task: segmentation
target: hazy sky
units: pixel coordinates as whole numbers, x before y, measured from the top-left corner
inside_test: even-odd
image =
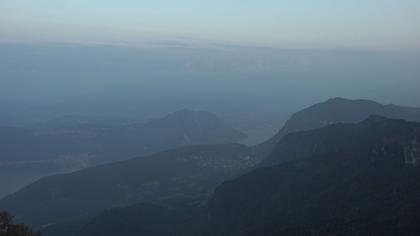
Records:
[[[201,43],[218,42],[224,43],[266,45],[288,48],[356,48],[406,50],[420,49],[420,0],[354,0],[350,1],[336,0],[200,0],[120,0],[116,1],[92,0],[0,0],[0,41],[24,41],[102,43],[127,44],[141,44],[145,42],[160,41],[171,43],[182,41]]]

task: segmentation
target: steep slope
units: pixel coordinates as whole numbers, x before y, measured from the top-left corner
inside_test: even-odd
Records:
[[[286,135],[293,132],[300,131],[309,130],[323,127],[330,124],[339,123],[357,123],[367,118],[371,115],[377,115],[389,118],[402,119],[409,121],[420,121],[420,108],[398,106],[396,105],[385,105],[369,100],[353,100],[342,98],[333,98],[323,102],[313,105],[294,114],[292,116],[285,124],[282,128],[274,137],[259,145],[256,146],[263,151],[266,150],[270,150]]]
[[[262,155],[269,152],[267,146],[262,145],[250,148],[238,145],[206,145],[179,149],[157,154],[143,160],[139,158],[128,161],[86,170],[69,175],[55,176],[44,179],[1,201],[0,206],[13,210],[27,222],[37,225],[89,216],[105,209],[133,204],[144,201],[152,201],[156,203],[166,205],[180,201],[196,201],[207,197],[215,186],[228,178],[257,165]],[[378,149],[372,149],[373,145],[389,139],[404,137],[396,143],[402,144],[404,139],[412,141],[408,134],[417,129],[416,124],[405,122],[401,120],[390,120],[377,116],[373,116],[359,124],[338,124],[330,125],[325,128],[299,132],[289,134],[279,141],[271,154],[261,163],[259,167],[276,165],[293,161],[305,162],[307,158],[340,155],[349,157],[350,164],[354,164],[351,157],[359,157],[363,160],[372,158],[370,151],[374,150],[382,152]],[[341,99],[333,99],[326,103],[341,101]],[[255,182],[264,187],[265,183],[251,180]],[[416,163],[418,158],[413,158],[410,163]],[[415,115],[406,115],[402,115],[415,119]],[[245,192],[240,197],[245,196],[251,192]],[[216,222],[214,228],[221,224]],[[355,101],[349,101],[352,105]],[[353,111],[347,114],[353,115]],[[277,136],[270,141],[276,140]],[[406,114],[417,114],[409,112]],[[408,143],[403,144],[409,147]],[[291,176],[289,181],[293,181]]]
[[[0,209],[8,209],[21,219],[33,225],[42,225],[82,217],[109,208],[133,204],[144,201],[158,202],[162,203],[196,198],[205,199],[214,187],[226,179],[233,176],[250,167],[255,165],[259,158],[252,153],[250,148],[237,144],[230,145],[200,145],[171,150],[145,157],[136,158],[121,162],[99,166],[68,174],[58,175],[44,178],[7,197],[0,201]]]
[[[420,215],[420,171],[417,167],[420,160],[420,124],[394,120],[382,119],[378,117],[372,117],[358,124],[341,124],[333,125],[317,130],[305,132],[298,143],[304,151],[298,155],[296,150],[290,153],[276,152],[269,158],[277,158],[277,165],[257,169],[232,181],[228,181],[218,187],[209,205],[210,224],[208,229],[212,235],[380,235],[419,235],[420,229],[416,221]],[[321,142],[323,146],[309,154],[311,150]],[[292,155],[287,158],[281,155]],[[303,140],[305,135],[309,140]]]
[[[295,132],[287,135],[281,140],[267,157],[261,162],[261,166],[268,166],[277,164],[292,160],[297,160],[320,154],[327,153],[358,150],[362,148],[370,148],[370,146],[376,139],[397,136],[404,132],[408,132],[407,127],[397,124],[395,125],[386,118],[374,115],[357,124],[345,124],[341,123],[329,125],[327,129],[322,128],[306,131]],[[403,123],[405,121],[399,120]]]
[[[299,235],[419,235],[420,231],[417,220],[420,216],[420,169],[418,168],[420,159],[420,124],[373,116],[358,124],[335,124],[317,130],[301,132],[290,136],[300,136],[297,143],[288,144],[300,146],[303,150],[301,154],[288,158],[281,156],[291,154],[277,152],[278,164],[259,168],[219,186],[206,207],[188,200],[181,204],[172,205],[155,218],[160,209],[151,213],[153,222],[149,224],[149,235],[181,235],[186,236],[193,235],[224,236]],[[145,219],[141,216],[150,211],[134,206],[112,211],[108,211],[80,222],[47,229],[46,235],[88,236],[93,235],[112,235],[131,236],[133,231],[121,232],[119,227],[113,227],[109,222],[121,222],[125,229],[136,230],[137,226],[147,225],[150,219]],[[309,152],[318,140],[323,140],[325,147],[313,152]],[[298,153],[297,148],[292,154]]]
[[[146,123],[111,125],[100,119],[91,119],[86,117],[68,116],[55,119],[42,126],[28,128],[6,127],[0,127],[0,187],[0,198],[17,190],[41,177],[58,173],[65,173],[104,163],[132,158],[138,156],[146,155],[165,150],[195,144],[215,144],[234,143],[242,139],[245,135],[231,127],[215,115],[210,113],[182,110],[157,119],[152,120]]]

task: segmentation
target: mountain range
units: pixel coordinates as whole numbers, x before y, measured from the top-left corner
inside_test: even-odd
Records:
[[[420,160],[420,124],[404,120],[420,121],[420,109],[378,104],[367,100],[351,100],[335,98],[295,113],[276,136],[262,144],[251,147],[239,145],[200,145],[171,150],[151,155],[95,167],[72,173],[44,178],[7,197],[0,201],[0,209],[8,209],[15,213],[19,219],[35,226],[54,225],[43,230],[48,235],[132,235],[137,230],[147,235],[326,235],[385,235],[399,232],[407,236],[409,232],[420,233],[415,223],[420,207],[416,200],[420,194],[420,175],[417,167]],[[109,223],[119,221],[124,229]]]
[[[309,130],[323,127],[330,124],[341,123],[357,123],[367,118],[371,115],[377,115],[389,118],[402,119],[409,121],[420,121],[420,108],[416,107],[407,107],[390,104],[384,105],[371,100],[359,99],[354,100],[337,97],[320,103],[315,104],[309,107],[295,113],[286,122],[276,135],[270,139],[256,146],[262,150],[270,150],[286,135],[293,132],[300,131]]]
[[[290,158],[280,149],[274,152],[269,158],[278,160],[276,164],[255,168],[236,178],[229,180],[218,186],[206,204],[191,201],[171,203],[167,205],[158,205],[144,203],[122,208],[115,208],[81,220],[54,226],[44,231],[47,235],[78,235],[82,236],[105,235],[135,236],[137,232],[143,232],[147,235],[231,235],[235,236],[274,235],[418,235],[420,231],[417,220],[420,215],[420,172],[419,168],[420,154],[420,124],[376,116],[372,116],[358,124],[339,124],[329,125],[323,128],[291,134],[310,137],[301,144],[301,153],[295,152],[295,158]],[[317,144],[322,143],[333,148],[313,150]]]
[[[108,125],[78,116],[69,116],[56,118],[42,125],[33,128],[5,127],[0,127],[0,149],[1,157],[0,162],[8,162],[55,159],[68,155],[76,157],[83,154],[88,154],[92,156],[92,162],[99,163],[109,161],[114,161],[152,153],[178,147],[195,144],[213,144],[236,143],[246,135],[234,129],[215,115],[211,113],[186,110],[181,110],[160,118],[153,119],[146,123],[138,123],[115,125]]]
[[[33,127],[0,127],[0,185],[4,187],[0,189],[0,198],[15,191],[24,186],[44,176],[60,173],[65,173],[104,163],[127,159],[138,156],[142,156],[169,149],[195,144],[212,144],[235,143],[246,137],[243,133],[233,128],[215,115],[207,112],[181,110],[160,118],[153,119],[146,123],[110,124],[101,120],[78,116],[68,116],[56,118],[44,124]]]
[[[35,225],[53,224],[59,221],[72,219],[91,214],[104,209],[151,201],[158,202],[184,201],[188,199],[194,199],[201,202],[208,197],[212,189],[225,180],[246,169],[255,165],[259,159],[253,154],[251,149],[245,146],[237,144],[225,145],[197,145],[167,151],[147,156],[85,169],[74,173],[58,175],[44,178],[3,199],[0,204],[0,208],[8,208],[28,223]]]
[[[420,158],[420,123],[411,123],[401,120],[392,120],[374,116],[357,124],[338,124],[315,130],[296,133],[286,136],[267,159],[266,167],[259,168],[234,180],[226,182],[218,187],[209,205],[209,222],[212,235],[419,235],[420,229],[414,221],[419,218],[420,176],[419,162]],[[283,142],[291,142],[288,138],[297,140],[301,149],[285,150]]]

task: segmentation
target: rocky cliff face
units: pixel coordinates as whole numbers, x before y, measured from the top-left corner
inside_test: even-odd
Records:
[[[293,133],[286,136],[280,141],[274,149],[271,155],[262,161],[261,166],[269,166],[295,160],[304,159],[311,156],[320,155],[327,153],[348,152],[355,154],[369,155],[372,161],[379,160],[385,158],[390,159],[394,158],[401,163],[411,163],[417,165],[419,157],[418,146],[418,140],[420,140],[420,135],[418,123],[407,122],[403,120],[393,119],[389,119],[379,116],[371,116],[358,124],[334,124],[323,128]]]
[[[285,137],[265,163],[265,167],[253,169],[245,174],[229,180],[218,186],[207,204],[189,199],[185,201],[172,201],[169,208],[159,209],[140,206],[129,207],[99,215],[95,219],[77,227],[49,229],[60,232],[46,235],[84,236],[99,235],[116,235],[131,236],[136,234],[125,234],[120,232],[121,226],[113,228],[120,218],[124,229],[134,229],[129,232],[142,232],[136,225],[151,225],[150,219],[154,219],[153,235],[203,235],[207,236],[306,235],[420,235],[420,201],[420,169],[412,167],[418,165],[419,157],[420,123],[407,122],[403,120],[392,120],[377,116],[373,116],[357,124],[335,124],[319,129],[291,134]],[[235,152],[202,150],[187,150],[179,154],[171,153],[163,162],[169,164],[165,172],[185,163],[192,167],[179,169],[183,176],[171,175],[166,183],[173,188],[178,187],[174,192],[179,193],[194,182],[198,186],[204,186],[199,176],[207,173],[213,177],[230,169],[252,166],[255,159],[246,147],[237,146]],[[140,188],[157,192],[165,183],[147,180]],[[118,173],[127,174],[127,167]],[[73,234],[64,234],[70,230],[74,230]],[[138,171],[140,164],[132,171]],[[28,191],[24,196],[29,196]]]
[[[212,235],[246,236],[255,235],[420,235],[420,227],[418,223],[420,208],[420,169],[415,167],[420,167],[420,123],[414,123],[401,120],[392,120],[375,116],[357,124],[341,124],[331,125],[321,129],[287,135],[278,145],[277,150],[270,156],[266,166],[255,170],[234,180],[226,182],[217,188],[209,206]]]
[[[419,167],[420,165],[420,140],[419,136],[415,136],[412,140],[411,143],[407,144],[404,149],[404,158],[405,162],[407,165],[411,165],[417,167]]]
[[[397,159],[399,162],[402,156],[403,162],[406,166],[419,167],[420,165],[420,133],[418,128],[414,129],[405,136],[383,137],[382,140],[373,147],[371,157],[372,161],[376,161],[381,160],[385,158],[392,158]]]

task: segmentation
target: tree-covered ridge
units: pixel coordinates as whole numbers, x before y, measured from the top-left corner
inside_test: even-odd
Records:
[[[420,159],[420,123],[409,122],[373,116],[357,124],[334,124],[320,129],[292,134],[286,141],[278,144],[276,151],[269,157],[272,161],[241,176],[225,182],[217,188],[208,204],[195,204],[190,201],[168,207],[148,208],[141,206],[127,207],[105,212],[78,224],[62,225],[44,233],[54,236],[71,228],[75,230],[65,235],[74,236],[114,235],[125,236],[133,236],[132,231],[121,233],[115,228],[110,227],[108,222],[123,221],[126,228],[134,229],[139,225],[146,226],[151,235],[166,236],[180,235],[185,236],[241,236],[280,235],[285,236],[312,235],[316,236],[333,235],[407,235],[411,236],[420,235],[420,229],[417,222],[420,216],[420,170],[417,164]],[[147,211],[155,217],[152,225],[143,216]],[[289,149],[283,146],[290,144]],[[283,150],[293,150],[288,153]]]
[[[0,236],[41,236],[41,234],[39,231],[35,231],[23,224],[15,224],[13,220],[14,217],[10,213],[6,211],[2,211],[1,213],[0,211]]]

